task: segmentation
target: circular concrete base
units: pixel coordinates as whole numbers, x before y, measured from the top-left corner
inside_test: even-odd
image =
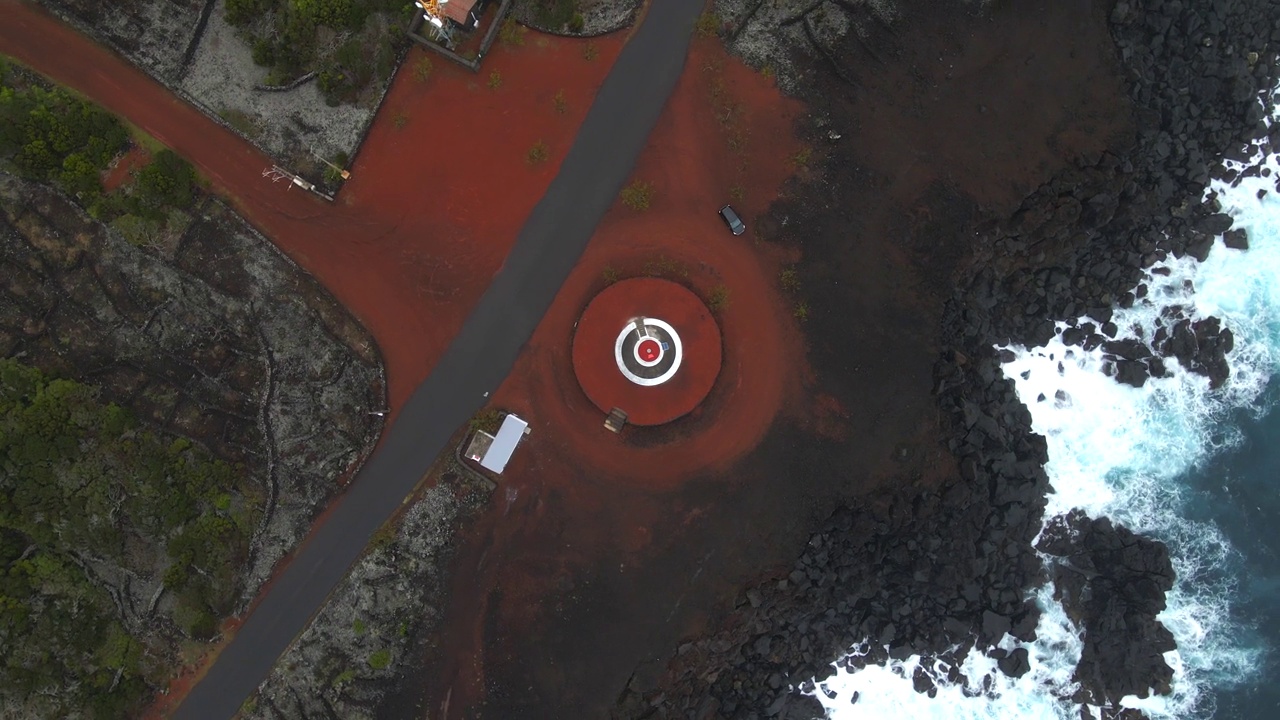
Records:
[[[722,359],[720,331],[710,311],[696,294],[675,282],[654,278],[637,278],[614,283],[591,300],[580,319],[574,335],[572,353],[575,374],[585,394],[605,414],[618,407],[627,413],[629,424],[648,426],[663,424],[687,415],[706,397],[718,376]],[[628,379],[620,369],[616,357],[618,337],[638,318],[649,318],[669,324],[678,335],[682,353],[681,362],[675,373],[660,384],[645,386]],[[656,349],[637,344],[638,357],[642,360]]]

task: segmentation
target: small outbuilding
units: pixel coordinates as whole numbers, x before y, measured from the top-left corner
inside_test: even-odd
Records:
[[[492,435],[481,430],[475,432],[466,452],[467,458],[477,462],[484,468],[498,474],[502,473],[522,438],[530,431],[528,425],[524,420],[513,414],[507,414],[496,434]]]

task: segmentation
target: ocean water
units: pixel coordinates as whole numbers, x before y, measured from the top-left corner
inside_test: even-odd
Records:
[[[1206,718],[1273,720],[1280,712],[1280,572],[1280,368],[1280,200],[1274,184],[1280,169],[1272,158],[1269,177],[1243,180],[1237,188],[1216,187],[1223,206],[1249,234],[1249,251],[1228,250],[1219,238],[1206,262],[1171,258],[1148,270],[1146,298],[1114,314],[1121,337],[1151,338],[1162,308],[1181,304],[1193,318],[1217,316],[1235,336],[1229,383],[1213,391],[1203,379],[1169,360],[1170,377],[1149,380],[1142,389],[1122,385],[1103,374],[1101,352],[1064,347],[1058,340],[1036,350],[1011,346],[1017,358],[1003,367],[1032,414],[1034,430],[1047,437],[1050,459],[1046,469],[1055,492],[1049,496],[1046,519],[1078,507],[1168,543],[1178,579],[1159,618],[1174,635],[1179,648],[1165,656],[1175,672],[1172,695],[1142,699],[1130,696],[1122,704],[1143,710],[1152,720]],[[962,668],[969,686],[941,684],[935,699],[915,692],[910,681],[920,657],[850,672],[840,669],[813,692],[831,718],[1044,719],[1073,720],[1099,712],[1071,702],[1073,672],[1081,650],[1079,635],[1045,586],[1035,592],[1043,613],[1036,643],[1022,644],[1006,635],[1002,648],[1027,647],[1032,671],[1016,680],[1003,676],[988,657],[971,652]],[[1256,198],[1258,188],[1270,190],[1265,199]]]

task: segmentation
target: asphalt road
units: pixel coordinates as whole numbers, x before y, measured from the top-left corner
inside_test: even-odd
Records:
[[[203,678],[173,715],[176,720],[223,720],[233,717],[357,560],[377,528],[395,512],[442,451],[455,431],[485,404],[485,394],[499,386],[585,248],[597,224],[616,199],[682,71],[695,22],[704,5],[696,0],[652,0],[642,23],[628,41],[602,85],[556,178],[530,215],[504,265],[431,374],[413,393],[376,453],[364,467],[327,520],[310,535]]]

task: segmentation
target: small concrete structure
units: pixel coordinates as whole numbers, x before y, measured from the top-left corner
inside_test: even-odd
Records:
[[[528,425],[524,420],[513,414],[507,414],[495,436],[480,430],[476,431],[466,451],[466,458],[476,461],[484,468],[498,474],[502,473],[520,441],[529,431]]]

